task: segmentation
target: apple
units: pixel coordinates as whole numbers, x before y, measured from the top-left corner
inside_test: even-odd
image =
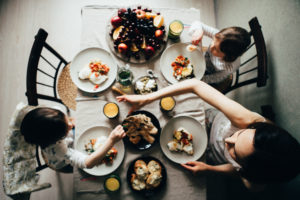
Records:
[[[115,28],[121,25],[122,23],[122,18],[118,17],[120,16],[116,16],[111,18],[111,23],[114,28]]]
[[[121,17],[122,17],[127,10],[124,8],[120,8],[118,11],[118,16]]]
[[[139,19],[144,19],[146,15],[146,12],[142,10],[139,9],[135,11],[136,13],[136,17]]]
[[[155,31],[155,36],[156,38],[161,39],[162,38],[164,33],[163,32],[163,31],[159,29]]]
[[[125,43],[121,43],[118,45],[118,49],[119,53],[126,53],[128,48],[128,47]]]
[[[147,56],[153,56],[155,52],[154,48],[152,46],[148,46],[145,48],[145,52]]]

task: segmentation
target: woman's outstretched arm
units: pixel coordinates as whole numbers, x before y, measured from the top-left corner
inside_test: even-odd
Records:
[[[238,103],[230,99],[209,85],[199,80],[195,79],[190,79],[172,85],[164,88],[156,92],[145,95],[125,95],[117,97],[119,102],[126,101],[132,104],[132,110],[138,109],[143,106],[151,102],[166,96],[174,96],[186,93],[193,93],[197,95],[202,99],[209,104],[213,106],[225,114],[231,121],[234,125],[240,128],[245,128],[252,123],[258,121],[262,121],[265,119],[256,113],[250,111]]]

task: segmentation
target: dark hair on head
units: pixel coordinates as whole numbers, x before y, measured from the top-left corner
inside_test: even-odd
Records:
[[[251,182],[256,183],[271,183],[278,182],[287,181],[293,178],[299,174],[300,170],[300,145],[297,140],[293,137],[286,131],[279,127],[273,124],[261,122],[257,122],[247,127],[251,129],[256,129],[254,139],[254,152],[249,156],[242,160],[242,164],[241,175]]]
[[[66,136],[68,130],[68,126],[66,122],[65,115],[61,111],[49,108],[38,108],[29,112],[24,118],[21,124],[20,130],[24,137],[26,142],[33,144],[40,145],[43,149],[51,144],[55,144],[59,140]]]
[[[215,35],[216,38],[220,40],[220,50],[225,54],[224,61],[231,62],[232,62],[238,57],[242,55],[247,49],[251,42],[250,35],[246,30],[240,27],[231,27],[223,29]]]

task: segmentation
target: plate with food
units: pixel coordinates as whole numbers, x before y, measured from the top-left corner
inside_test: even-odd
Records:
[[[70,73],[72,80],[77,87],[81,90],[90,93],[97,93],[102,91],[108,88],[112,85],[116,78],[117,72],[117,66],[112,57],[110,53],[103,49],[94,47],[92,48],[88,48],[81,51],[75,56],[71,63],[70,68]]]
[[[200,80],[203,76],[206,68],[205,59],[201,50],[198,47],[190,51],[189,44],[185,43],[178,43],[170,46],[164,51],[160,59],[160,68],[163,75],[167,81],[173,84],[183,80],[189,79],[194,77]]]
[[[208,140],[206,132],[203,126],[195,119],[191,117],[187,116],[179,116],[171,119],[164,127],[160,136],[160,145],[163,152],[168,158],[174,162],[179,163],[185,163],[189,161],[195,161],[201,158],[204,153],[206,149]]]
[[[121,8],[116,12],[112,15],[107,25],[107,39],[108,45],[113,53],[119,58],[127,62],[134,63],[144,63],[151,59],[159,56],[166,46],[167,36],[164,24],[164,17],[162,14],[144,6],[130,6],[132,7]]]
[[[154,92],[158,90],[157,82],[156,82],[155,78],[148,76],[144,76],[139,78],[135,81],[134,88],[134,92],[137,94],[146,94]]]
[[[144,150],[149,148],[153,146],[157,141],[159,139],[159,135],[161,131],[160,124],[157,118],[152,114],[150,112],[141,110],[142,111],[136,111],[127,116],[122,123],[122,125],[126,133],[124,140],[126,143],[140,150]]]
[[[167,175],[166,170],[163,164],[157,159],[153,157],[149,156],[145,157],[140,157],[132,161],[129,166],[127,173],[127,181],[129,186],[134,192],[139,193],[146,196],[151,196],[158,193],[165,185],[166,183]]]
[[[101,126],[96,126],[91,128],[90,128],[83,132],[83,133],[78,139],[76,143],[76,149],[85,154],[89,155],[96,151],[98,149],[105,143],[108,138],[111,131],[112,131],[110,128]],[[104,158],[100,161],[99,165],[96,166],[90,169],[84,168],[83,170],[88,173],[92,175],[99,176],[101,176],[109,174],[114,171],[119,167],[123,160],[125,154],[125,150],[123,141],[121,140],[115,144],[106,154]]]

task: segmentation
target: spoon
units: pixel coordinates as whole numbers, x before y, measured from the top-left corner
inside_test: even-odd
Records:
[[[147,75],[148,74],[150,78],[158,78],[158,76],[152,71],[154,70],[148,69],[147,71]]]

